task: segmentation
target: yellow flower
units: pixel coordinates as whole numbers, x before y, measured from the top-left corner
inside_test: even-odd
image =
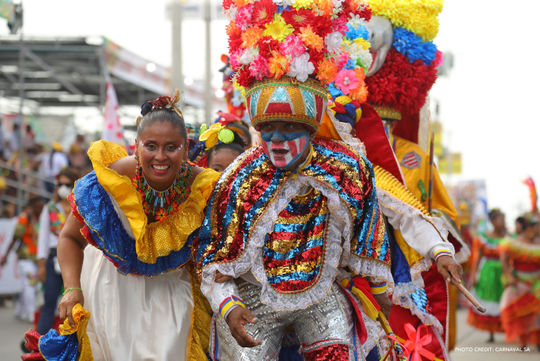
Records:
[[[311,8],[313,3],[313,0],[296,0],[296,1],[292,6],[296,9],[300,9],[300,8],[304,9]]]
[[[262,32],[263,36],[270,36],[274,39],[281,42],[285,40],[286,37],[294,32],[294,28],[289,24],[288,25],[280,14],[276,14],[273,21],[270,23],[265,25],[265,29],[263,33]]]
[[[370,42],[362,38],[357,38],[354,42],[362,48],[366,50],[368,50],[370,47]]]
[[[269,61],[269,69],[271,75],[278,79],[290,70],[289,66],[289,62],[287,58],[283,55],[277,51],[272,51],[272,56]]]
[[[219,131],[223,128],[221,124],[219,123],[214,123],[209,129],[202,133],[199,137],[199,141],[205,142],[205,145],[207,150],[214,147],[218,142],[219,141],[218,136]]]
[[[315,33],[312,29],[310,25],[306,26],[308,27],[302,27],[299,36],[304,43],[305,44],[309,47],[315,50],[320,51],[324,48],[324,39]]]
[[[241,38],[243,42],[242,43],[242,47],[245,48],[253,47],[258,41],[261,37],[263,32],[263,29],[258,26],[247,28],[246,31],[242,33]]]

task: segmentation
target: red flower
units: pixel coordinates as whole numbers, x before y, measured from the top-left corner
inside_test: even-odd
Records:
[[[302,27],[306,27],[309,25],[313,25],[314,21],[313,22],[314,18],[317,18],[310,9],[299,9],[297,10],[285,11],[281,14],[285,21],[289,24],[293,26],[295,30],[295,33],[298,33]]]
[[[233,0],[223,0],[222,4],[223,8],[227,10],[227,8],[228,10],[233,3]]]
[[[272,51],[279,51],[279,45],[280,43],[276,40],[269,36],[265,36],[260,39],[257,43],[260,55],[265,58],[270,58],[272,54],[271,55]]]
[[[166,106],[171,102],[172,98],[168,96],[161,96],[156,99],[149,102],[157,107],[162,108]]]
[[[252,17],[253,25],[258,25],[264,27],[264,25],[272,21],[275,14],[277,10],[277,6],[273,2],[272,0],[262,0],[253,4],[253,12]]]
[[[155,220],[158,221],[162,222],[167,219],[167,214],[164,209],[159,209],[159,210],[155,215]]]
[[[252,83],[254,79],[250,74],[249,70],[247,66],[243,67],[237,71],[235,79],[237,83],[241,86],[247,87]]]
[[[226,31],[228,35],[229,39],[229,53],[233,53],[233,52],[241,47],[242,42],[243,42],[241,37],[242,33],[240,29],[236,26],[234,22],[230,22],[226,27]]]

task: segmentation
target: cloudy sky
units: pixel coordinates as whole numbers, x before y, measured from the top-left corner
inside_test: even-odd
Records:
[[[527,189],[520,181],[530,175],[540,184],[540,113],[536,107],[540,103],[539,96],[540,70],[538,64],[540,52],[537,42],[539,1],[515,0],[511,2],[500,0],[447,0],[441,18],[441,26],[436,42],[440,50],[452,52],[455,57],[454,68],[448,78],[440,79],[433,89],[432,97],[440,101],[445,144],[451,151],[463,153],[463,174],[446,178],[450,183],[464,179],[486,179],[489,207],[503,207],[512,218],[529,206]],[[166,10],[167,0],[98,0],[88,1],[66,0],[24,0],[25,18],[25,36],[71,36],[104,35],[143,57],[163,65],[170,65],[171,51],[170,23]],[[185,20],[184,25],[184,72],[201,79],[204,73],[204,26],[201,20]],[[223,21],[215,21],[212,27],[213,52],[212,60],[215,82],[219,83],[219,55],[226,51]],[[0,34],[7,34],[7,27],[0,26]],[[189,0],[197,4],[203,0]]]

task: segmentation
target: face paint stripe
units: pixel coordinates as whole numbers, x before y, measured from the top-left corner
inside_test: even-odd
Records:
[[[298,154],[298,147],[297,145],[298,139],[296,139],[294,140],[286,142],[288,143],[289,150],[290,148],[290,153],[293,158],[297,156]]]

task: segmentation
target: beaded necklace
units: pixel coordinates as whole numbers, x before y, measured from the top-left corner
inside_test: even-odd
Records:
[[[187,199],[190,193],[190,188],[188,183],[191,177],[193,166],[185,162],[179,170],[173,183],[168,189],[161,191],[156,190],[151,187],[146,180],[142,172],[142,168],[138,165],[135,177],[131,180],[135,187],[142,197],[142,202],[144,211],[147,216],[149,222],[153,222],[158,221],[163,222],[168,216],[176,211],[179,205]]]

